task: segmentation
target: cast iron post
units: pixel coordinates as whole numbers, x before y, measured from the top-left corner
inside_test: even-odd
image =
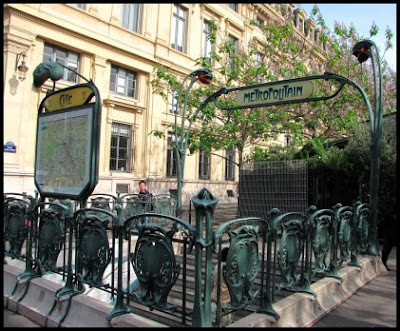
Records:
[[[374,107],[373,116],[370,116],[371,127],[371,144],[370,149],[371,153],[370,186],[370,203],[371,213],[370,213],[367,249],[367,254],[376,256],[380,256],[377,234],[378,203],[379,181],[380,158],[381,150],[382,121],[383,115],[383,85],[380,59],[377,46],[372,40],[362,40],[355,45],[353,49],[353,55],[357,57],[358,61],[361,63],[371,58],[374,78]],[[372,51],[373,49],[375,52],[375,57]]]
[[[216,206],[219,200],[207,189],[203,188],[192,200],[195,209],[196,221],[195,255],[195,298],[193,312],[192,323],[194,327],[212,327],[211,301],[212,266],[212,238],[213,234],[212,229],[212,224],[215,206]],[[205,268],[203,273],[202,263],[203,255],[205,258]],[[202,285],[202,280],[204,277],[204,282]]]
[[[177,205],[176,216],[181,218],[182,210],[182,189],[184,181],[184,172],[187,143],[190,132],[190,127],[198,112],[198,109],[192,117],[191,116],[189,127],[185,135],[185,126],[186,114],[189,92],[197,79],[206,84],[210,84],[212,77],[211,72],[207,69],[198,69],[186,75],[180,86],[177,101],[177,111],[175,111],[175,126],[174,130],[175,144],[175,154],[177,162]],[[187,78],[192,77],[189,86],[186,91],[181,117],[181,123],[179,132],[178,134],[177,118],[180,106],[180,97],[183,86]],[[203,107],[203,103],[199,108],[199,109]]]

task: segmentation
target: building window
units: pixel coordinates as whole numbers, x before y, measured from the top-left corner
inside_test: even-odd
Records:
[[[200,150],[199,163],[199,179],[210,179],[210,155],[208,155],[202,150]]]
[[[237,12],[238,10],[237,11],[238,7],[238,4],[234,3],[230,3],[229,5],[228,3],[229,8],[230,8],[235,11]]]
[[[314,30],[310,28],[309,31],[309,37],[311,41],[314,41]]]
[[[127,193],[129,193],[129,184],[118,184],[117,182],[116,187],[116,191],[122,194]]]
[[[112,123],[111,147],[110,156],[110,170],[130,172],[131,146],[132,128],[130,125],[126,125],[117,123]]]
[[[133,4],[123,4],[122,7],[122,25],[123,27],[138,33],[140,33],[141,16],[142,10],[142,4],[135,3]]]
[[[229,57],[229,66],[228,64],[229,70],[234,70],[235,63],[234,59],[238,52],[238,48],[239,42],[238,38],[234,37],[233,35],[229,35],[229,43],[232,45],[232,49],[231,53]]]
[[[172,48],[182,52],[186,52],[187,24],[187,14],[188,10],[181,6],[175,4],[174,7],[173,17],[172,30],[172,41],[171,46]]]
[[[304,32],[304,20],[301,18],[299,18],[299,25],[298,27],[301,32]]]
[[[256,25],[260,28],[262,28],[264,25],[264,20],[262,18],[258,17],[256,19]]]
[[[170,88],[168,95],[169,112],[175,114],[179,114],[178,102],[177,101],[178,93],[171,89]]]
[[[205,20],[204,19],[203,37],[204,38],[203,45],[203,57],[206,57],[211,64],[212,62],[212,55],[211,57],[212,51],[212,44],[210,39],[211,31],[211,25],[209,21]]]
[[[233,147],[231,148],[226,150],[225,172],[225,180],[232,181],[235,179],[235,151]]]
[[[70,4],[77,7],[78,8],[83,9],[81,10],[86,10],[86,4]]]
[[[175,137],[174,133],[170,132],[168,133],[167,148],[167,177],[176,177],[177,175],[177,162],[174,143],[175,141]]]
[[[51,61],[59,63],[77,72],[79,67],[79,54],[59,47],[49,44],[45,43],[44,48],[44,52],[43,61]],[[62,79],[67,81],[77,83],[77,75],[73,72],[64,67],[64,75]]]
[[[110,87],[110,91],[122,95],[134,98],[136,97],[136,89],[137,73],[115,66],[111,66]]]

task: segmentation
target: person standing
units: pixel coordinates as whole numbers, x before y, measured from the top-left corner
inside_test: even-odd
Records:
[[[139,191],[138,195],[140,199],[141,198],[143,202],[142,207],[143,205],[143,212],[146,213],[152,211],[153,211],[152,201],[151,201],[153,196],[152,193],[147,190],[147,185],[145,181],[141,180],[139,183]],[[142,224],[146,223],[147,225],[148,221],[148,217],[144,217],[142,220]]]
[[[147,185],[145,181],[143,180],[142,179],[139,183],[139,196],[143,198],[143,200],[150,200],[152,197],[152,193],[150,193],[147,189]]]

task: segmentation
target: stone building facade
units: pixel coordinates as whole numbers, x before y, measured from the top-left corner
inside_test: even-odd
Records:
[[[194,61],[205,53],[204,20],[215,20],[222,31],[227,31],[243,42],[257,36],[261,39],[261,33],[257,26],[249,24],[249,20],[267,20],[271,17],[291,16],[299,34],[311,43],[318,43],[319,30],[314,21],[307,19],[304,10],[296,9],[294,4],[163,4],[152,3],[136,4],[72,4],[28,3],[20,4],[4,4],[4,60],[3,64],[4,124],[3,141],[15,148],[4,150],[4,192],[26,192],[33,194],[35,189],[34,180],[35,147],[38,106],[48,90],[53,89],[53,83],[49,80],[38,89],[33,84],[33,72],[37,65],[46,60],[59,61],[95,83],[100,92],[102,105],[99,174],[99,181],[93,193],[111,193],[120,192],[137,193],[139,180],[147,179],[149,189],[155,193],[173,192],[176,188],[176,178],[171,167],[171,151],[168,140],[155,137],[150,133],[154,130],[164,131],[166,138],[175,118],[169,104],[153,92],[151,83],[154,65],[160,64],[182,77],[197,68]],[[208,187],[224,204],[237,202],[238,171],[222,157],[210,156],[207,177],[199,171],[204,158],[199,152],[187,157],[184,177],[183,200],[184,204],[203,187]],[[55,83],[58,89],[85,82],[80,77],[66,70],[63,78]],[[20,79],[17,69],[23,60],[28,69],[25,80]],[[278,142],[285,143],[285,137],[277,137]],[[226,151],[216,151],[224,157]]]

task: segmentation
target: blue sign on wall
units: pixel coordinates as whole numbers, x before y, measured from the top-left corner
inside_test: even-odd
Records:
[[[13,142],[9,141],[4,144],[4,152],[7,152],[16,153],[16,146]]]

